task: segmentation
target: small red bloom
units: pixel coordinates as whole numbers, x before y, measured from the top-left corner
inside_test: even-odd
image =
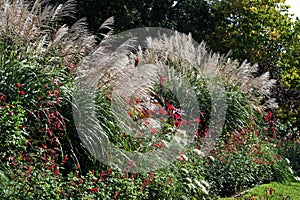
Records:
[[[19,88],[22,86],[20,85],[22,84],[18,83],[15,85]]]
[[[172,177],[170,177],[168,181],[168,184],[172,184]]]
[[[270,194],[271,196],[273,192],[273,188],[270,188]]]
[[[122,192],[119,191],[118,190],[112,198],[114,199],[118,198],[116,197]]]
[[[100,172],[100,177],[104,177],[105,176],[105,172]]]
[[[137,104],[141,104],[139,103],[141,102],[139,98],[137,98],[136,101]]]
[[[78,186],[72,181],[70,183],[71,186],[76,187]]]
[[[181,121],[177,121],[173,124],[177,127],[179,127],[181,125],[180,122]]]
[[[97,187],[93,187],[91,190],[92,193],[98,192],[99,191]]]
[[[10,161],[11,161],[15,159],[14,156],[10,155],[8,157],[9,162]]]
[[[157,133],[157,130],[154,128],[152,128],[152,133],[155,134]]]
[[[22,95],[26,94],[25,93],[22,89],[19,93]]]
[[[150,172],[150,177],[151,175],[152,181],[155,177],[155,174],[152,172]]]
[[[66,155],[63,160],[63,163],[66,163],[68,160],[68,155]]]
[[[53,134],[49,128],[48,130],[49,136],[52,137],[53,135]]]
[[[71,63],[69,66],[71,70],[73,70],[75,66],[73,66],[75,65]]]
[[[199,118],[195,118],[195,122],[198,123],[200,123],[200,119]]]
[[[135,59],[135,66],[136,68],[139,62],[139,58],[137,56]]]
[[[163,85],[165,83],[166,79],[165,77],[161,77],[161,84]]]
[[[172,111],[176,109],[175,108],[173,105],[169,104],[168,103],[167,108]]]
[[[180,119],[182,117],[178,114],[176,113],[173,115],[175,119]]]
[[[59,174],[59,170],[56,170],[55,173],[56,176],[60,175]]]
[[[131,112],[132,111],[127,111],[128,115],[132,118],[133,116]]]

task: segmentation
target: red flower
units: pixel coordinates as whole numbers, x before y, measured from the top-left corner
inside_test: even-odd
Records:
[[[22,95],[26,94],[25,93],[22,89],[19,93]]]
[[[80,165],[79,163],[76,167],[77,170],[80,169]]]
[[[59,170],[56,170],[55,173],[56,176],[60,175],[59,174]]]
[[[68,155],[66,155],[63,160],[63,163],[66,163],[68,160]]]
[[[10,155],[8,157],[9,162],[10,161],[11,161],[15,159],[14,156]]]
[[[47,149],[47,146],[44,144],[41,145],[43,149]]]
[[[53,134],[49,128],[48,130],[49,136],[52,137],[53,135]]]
[[[142,182],[142,187],[143,189],[147,186],[146,182]]]
[[[152,181],[155,177],[155,174],[152,172],[150,172],[150,177],[151,175]]]
[[[75,64],[70,63],[69,66],[71,70],[73,70],[75,66],[73,65]]]
[[[128,115],[132,118],[133,116],[131,112],[129,111],[127,111]]]
[[[170,177],[168,181],[168,184],[172,184],[172,177]]]
[[[198,123],[200,123],[200,119],[199,118],[195,118],[195,122]]]
[[[175,108],[173,105],[169,104],[167,104],[167,108],[172,111],[176,109]]]
[[[99,191],[97,187],[93,187],[91,190],[92,193],[98,192]]]
[[[103,176],[105,176],[105,172],[101,172],[100,175],[100,179],[101,181],[105,181],[105,177]]]
[[[137,104],[140,104],[141,102],[139,98],[137,98],[136,101]]]
[[[135,64],[134,64],[135,66],[136,68],[139,62],[139,58],[137,56],[135,59]]]
[[[273,192],[273,188],[270,188],[270,194],[271,196]]]
[[[22,84],[18,83],[15,85],[19,88],[22,86],[20,85]]]
[[[163,85],[165,83],[166,79],[165,77],[161,77],[161,84]]]
[[[155,134],[157,133],[157,130],[154,128],[152,128],[152,133]]]
[[[76,187],[78,186],[72,181],[70,183],[71,186]]]
[[[174,125],[177,127],[179,127],[181,125],[180,122],[181,121],[176,121]]]
[[[180,119],[182,117],[178,114],[176,113],[173,115],[175,119]]]
[[[118,190],[112,198],[114,199],[118,198],[116,197],[122,192],[119,191]]]

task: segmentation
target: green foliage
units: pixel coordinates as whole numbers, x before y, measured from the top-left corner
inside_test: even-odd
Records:
[[[191,32],[195,40],[199,42],[206,39],[210,34],[214,27],[214,19],[210,12],[210,5],[208,1],[204,0],[190,0],[176,1],[172,0],[152,1],[148,0],[140,1],[93,1],[76,0],[77,6],[77,13],[76,18],[78,19],[86,16],[89,23],[89,27],[93,32],[98,33],[99,26],[108,18],[114,16],[115,20],[114,29],[116,32],[120,32],[135,28],[146,27],[160,27],[172,29],[187,34]],[[52,3],[61,3],[67,0],[51,0]],[[70,20],[66,20],[67,23],[70,23]]]
[[[253,63],[257,62],[260,63],[266,62],[275,64],[280,58],[281,52],[286,48],[288,48],[291,37],[290,33],[292,25],[292,19],[288,12],[288,6],[280,4],[284,2],[280,0],[256,1],[257,0],[249,1],[229,1],[226,0],[222,1],[214,1],[213,8],[223,17],[219,17],[220,22],[218,23],[215,34],[212,35],[210,45],[215,51],[219,51],[226,54],[231,49],[234,57],[242,60],[246,59]],[[218,42],[214,42],[216,39]]]
[[[299,110],[299,100],[298,98],[299,90],[298,86],[299,80],[299,20],[293,21],[288,9],[289,7],[283,4],[285,1],[279,0],[257,1],[225,1],[213,1],[212,6],[214,12],[216,16],[216,27],[213,34],[207,40],[209,45],[213,50],[225,53],[232,49],[232,57],[242,60],[246,59],[251,62],[260,64],[258,74],[268,71],[270,71],[271,77],[276,79],[278,83],[271,96],[275,98],[280,107],[278,114],[279,117],[285,124],[287,119],[295,125],[293,126],[298,126],[297,114]]]
[[[27,134],[25,128],[24,122],[25,116],[25,112],[20,102],[12,102],[8,104],[3,100],[0,103],[0,140],[2,141],[0,145],[0,149],[6,149],[6,151],[1,152],[1,162],[5,162],[9,158],[18,157],[17,152],[24,150],[27,140],[26,138]],[[5,98],[5,94],[0,97]]]

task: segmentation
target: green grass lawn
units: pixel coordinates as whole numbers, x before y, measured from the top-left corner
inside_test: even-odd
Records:
[[[273,200],[300,200],[300,182],[296,182],[281,184],[282,183],[271,182],[273,183],[265,184],[261,185],[253,188],[245,192],[241,197],[231,198],[222,198],[219,200],[232,200],[237,199],[244,200]],[[273,190],[271,196],[270,194],[270,188],[272,188],[271,190]],[[266,190],[268,191],[268,195],[266,195]],[[253,198],[251,199],[251,195]]]

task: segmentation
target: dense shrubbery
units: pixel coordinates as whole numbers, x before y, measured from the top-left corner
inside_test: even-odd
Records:
[[[56,26],[56,20],[65,15],[73,8],[71,4],[56,8],[48,7],[37,1],[32,9],[21,1],[0,3],[1,11],[4,17],[1,19],[0,38],[0,151],[0,196],[7,199],[112,199],[197,199],[230,195],[244,188],[272,180],[283,181],[292,179],[294,175],[290,172],[289,164],[284,158],[288,158],[293,169],[299,171],[299,164],[297,160],[299,153],[299,132],[296,128],[288,132],[286,140],[281,140],[280,134],[287,129],[276,123],[271,112],[267,112],[266,107],[273,104],[264,100],[274,82],[265,74],[258,77],[253,76],[257,69],[246,62],[240,66],[237,62],[220,56],[208,54],[203,43],[189,52],[191,60],[187,61],[168,52],[179,52],[189,49],[193,43],[191,37],[178,34],[169,38],[149,39],[147,45],[150,50],[159,47],[157,52],[136,50],[140,64],[162,62],[177,70],[185,72],[185,76],[196,91],[201,112],[198,118],[193,119],[199,126],[190,149],[180,155],[172,164],[157,171],[141,174],[111,168],[100,163],[86,150],[76,131],[72,117],[72,93],[75,87],[74,77],[82,72],[83,65],[90,61],[87,55],[95,50],[95,37],[88,33],[82,20],[69,28]],[[211,109],[210,96],[207,90],[199,69],[192,64],[203,67],[217,67],[226,86],[228,108],[224,129],[214,149],[207,158],[203,158],[200,150],[202,139],[206,136]],[[107,134],[114,143],[129,151],[135,150],[146,145],[148,141],[139,141],[133,136],[124,134],[114,122],[110,108],[110,91],[99,87],[98,114],[100,122],[106,129]],[[166,110],[166,138],[172,137],[172,132],[186,122],[180,120],[181,116],[172,111],[177,108],[176,101],[168,91],[162,96],[154,95],[161,90],[156,88],[151,94],[160,102],[159,106]],[[128,62],[122,63],[122,69],[129,69],[133,67],[134,60],[133,55],[125,51],[125,55],[130,54]],[[135,107],[128,113],[133,117],[141,118],[147,115]],[[142,149],[142,151],[163,148],[161,142]],[[100,63],[89,63],[93,66],[101,66],[108,71],[113,68],[114,62],[106,65],[97,65]],[[112,78],[118,78],[118,70],[115,76],[107,80],[107,75],[100,79],[110,86]],[[134,100],[138,107],[146,100],[141,97]],[[107,22],[103,27],[110,29]],[[159,130],[151,129],[154,134]],[[167,77],[162,77],[164,83]]]

